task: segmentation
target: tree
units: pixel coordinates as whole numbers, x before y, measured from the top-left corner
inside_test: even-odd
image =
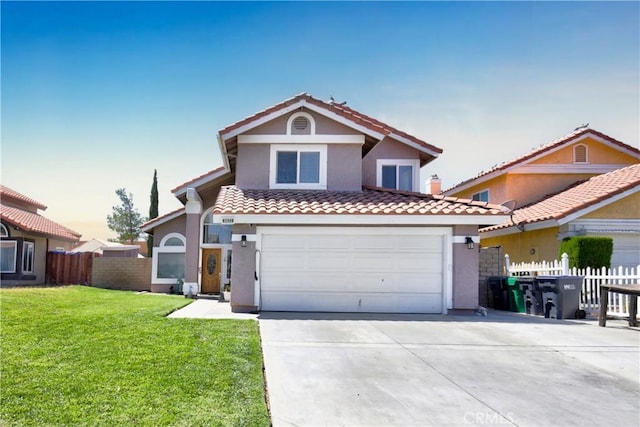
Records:
[[[117,240],[121,243],[126,243],[133,244],[138,238],[141,232],[140,227],[145,220],[135,208],[133,204],[133,195],[122,188],[115,191],[120,199],[121,205],[117,206],[113,206],[113,213],[107,216],[107,222],[110,229],[118,234]]]
[[[151,189],[150,197],[149,220],[153,219],[158,217],[158,202],[159,204],[157,181],[157,171],[158,170],[154,169],[153,181]],[[147,240],[147,256],[150,257],[152,256],[153,241],[153,235],[149,234]]]

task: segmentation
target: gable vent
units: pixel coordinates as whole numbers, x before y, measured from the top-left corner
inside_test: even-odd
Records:
[[[304,131],[308,130],[310,125],[309,121],[306,117],[302,116],[297,116],[293,121],[293,128],[297,131]]]
[[[579,144],[581,145],[576,145],[574,148],[574,163],[587,163],[588,161],[588,156],[587,147],[584,145]]]

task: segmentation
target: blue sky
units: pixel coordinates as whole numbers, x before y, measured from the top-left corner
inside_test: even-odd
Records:
[[[329,3],[105,2],[1,2],[2,113],[2,183],[50,206],[44,215],[83,233],[83,238],[115,236],[106,228],[106,217],[118,201],[114,191],[122,186],[134,194],[135,205],[146,216],[154,167],[158,169],[161,215],[180,206],[170,193],[170,189],[221,164],[216,139],[218,129],[304,91],[322,100],[332,97],[444,149],[442,156],[422,169],[423,178],[437,172],[446,188],[490,167],[564,135],[583,123],[636,147],[640,136],[640,11],[638,2],[511,2]]]

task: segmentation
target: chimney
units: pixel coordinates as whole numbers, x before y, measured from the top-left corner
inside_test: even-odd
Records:
[[[436,195],[441,193],[441,179],[436,175],[438,174],[433,174],[426,182],[426,187],[425,185],[426,193],[429,194]]]

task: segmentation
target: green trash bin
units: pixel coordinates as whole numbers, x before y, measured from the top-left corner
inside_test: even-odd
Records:
[[[507,278],[507,282],[509,298],[509,310],[512,312],[525,313],[524,293],[520,285],[518,277],[511,276]]]

